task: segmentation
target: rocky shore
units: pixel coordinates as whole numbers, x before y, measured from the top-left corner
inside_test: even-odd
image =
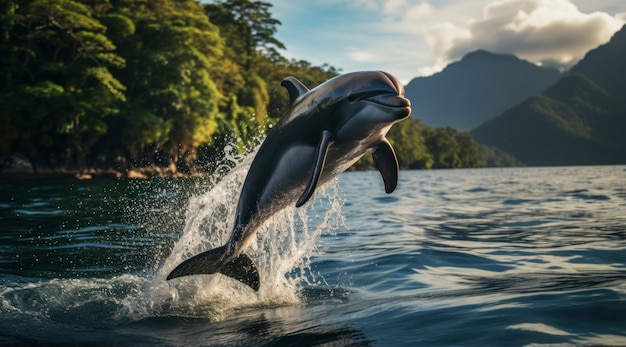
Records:
[[[138,178],[161,177],[183,177],[198,176],[202,174],[198,173],[185,173],[178,171],[175,165],[165,166],[155,166],[124,168],[104,167],[87,167],[82,169],[70,168],[63,165],[33,165],[29,159],[19,154],[15,154],[10,157],[5,159],[0,166],[0,180],[24,180],[65,178],[82,179],[105,178]]]

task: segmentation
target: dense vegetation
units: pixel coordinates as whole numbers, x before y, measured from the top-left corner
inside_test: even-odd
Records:
[[[4,0],[0,4],[0,169],[18,156],[27,159],[37,173],[56,168],[77,172],[98,169],[112,169],[123,173],[136,168],[152,167],[160,173],[189,173],[211,169],[226,143],[234,143],[240,152],[257,145],[267,130],[286,111],[288,95],[278,87],[285,76],[294,75],[311,87],[339,73],[333,66],[314,66],[306,61],[288,60],[278,52],[285,46],[274,37],[280,22],[270,14],[271,4],[259,1],[233,0],[203,4],[193,0]],[[447,128],[433,129],[415,122],[407,122],[394,129],[393,140],[406,167],[454,167],[483,165],[476,146],[468,133]]]
[[[486,165],[478,145],[467,131],[459,131],[450,127],[434,128],[415,118],[411,118],[393,126],[387,136],[397,153],[399,165],[403,169],[459,168],[469,168],[482,167]],[[358,163],[357,168],[373,168],[373,161],[370,156],[366,156]]]

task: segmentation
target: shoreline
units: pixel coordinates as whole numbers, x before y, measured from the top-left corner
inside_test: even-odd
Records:
[[[154,165],[137,167],[123,164],[117,167],[109,166],[89,166],[85,168],[69,168],[64,165],[34,165],[27,157],[16,153],[0,162],[0,181],[24,181],[44,179],[71,179],[84,180],[102,178],[131,178],[144,179],[154,177],[190,177],[203,176],[210,173],[192,167],[189,173],[179,171],[174,164],[167,166],[160,166]]]
[[[72,170],[64,168],[46,168],[39,170],[4,170],[0,171],[0,181],[25,181],[45,179],[69,179],[84,180],[104,178],[118,178],[145,179],[155,177],[197,177],[209,174],[200,172],[187,174],[176,171],[173,171],[168,168],[152,167],[141,167],[128,170],[104,169],[91,168],[83,170]]]
[[[137,179],[160,178],[174,178],[197,177],[207,176],[213,173],[194,169],[192,173],[184,173],[179,171],[175,171],[168,167],[154,167],[136,167],[128,170],[92,168],[81,170],[74,170],[60,167],[54,168],[47,167],[36,170],[31,168],[27,169],[22,168],[18,169],[12,168],[0,170],[0,182],[19,181],[29,181],[43,179],[68,179],[83,180],[107,178],[117,179],[124,178]],[[371,167],[350,167],[347,171],[368,171],[376,169]]]

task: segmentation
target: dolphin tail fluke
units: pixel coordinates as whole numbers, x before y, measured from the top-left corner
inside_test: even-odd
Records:
[[[168,280],[184,276],[200,274],[210,274],[219,273],[237,280],[249,286],[257,292],[260,286],[260,280],[257,268],[251,258],[247,254],[242,253],[234,257],[229,257],[225,256],[229,249],[226,245],[218,248],[201,253],[193,257],[188,259],[176,267],[167,277]]]

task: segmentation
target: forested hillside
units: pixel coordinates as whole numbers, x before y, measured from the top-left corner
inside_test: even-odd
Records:
[[[607,91],[612,97],[626,105],[626,65],[624,62],[626,58],[626,25],[620,31],[616,32],[610,41],[588,52],[582,60],[572,67],[571,72],[582,74]]]
[[[270,3],[246,0],[233,0],[200,4],[193,0],[5,0],[0,3],[0,163],[0,175],[7,177],[28,173],[37,176],[68,173],[86,176],[99,174],[150,175],[186,174],[213,170],[212,166],[223,154],[224,145],[232,142],[240,153],[257,145],[271,126],[286,110],[288,96],[280,87],[280,80],[289,75],[295,76],[311,87],[339,74],[339,70],[331,66],[314,66],[305,60],[288,60],[278,52],[285,47],[275,36],[280,21],[272,17]],[[438,136],[444,137],[452,135],[443,131]]]
[[[393,126],[387,136],[396,151],[399,164],[401,169],[432,169],[467,168],[485,167],[486,163],[477,143],[469,132],[449,127],[434,128],[418,119],[410,118]],[[371,156],[365,156],[355,165],[355,169],[374,169],[374,164]]]
[[[288,61],[275,52],[283,45],[274,38],[278,21],[270,17],[269,4],[245,1],[203,5],[191,0],[141,1],[137,0],[105,1],[37,0],[33,1],[4,1],[2,5],[0,73],[0,150],[6,154],[18,154],[27,158],[37,171],[56,168],[80,170],[95,167],[126,171],[134,167],[152,167],[158,170],[190,172],[195,169],[198,151],[215,152],[206,148],[230,140],[242,147],[250,146],[271,122],[268,116],[277,116],[287,96],[275,91],[284,75],[295,74],[307,82],[318,83],[337,74],[333,67],[314,67],[303,61]]]
[[[626,138],[624,130],[626,126],[626,67],[626,26],[614,35],[610,42],[591,51],[559,81],[539,95],[532,96],[521,103],[474,129],[472,133],[481,144],[495,147],[511,154],[528,165],[579,165],[602,164],[626,164]]]

